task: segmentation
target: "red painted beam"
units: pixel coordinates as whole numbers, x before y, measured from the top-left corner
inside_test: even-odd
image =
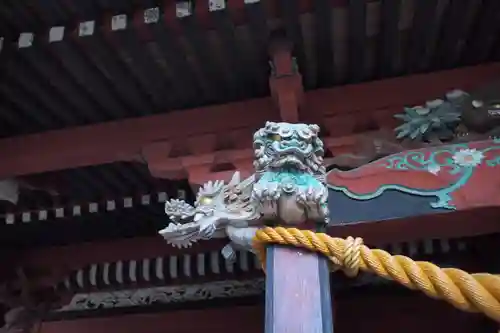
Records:
[[[263,98],[250,101],[179,111],[172,111],[166,114],[131,119],[41,133],[31,135],[0,140],[0,156],[11,156],[10,160],[0,167],[0,178],[93,165],[109,163],[117,161],[140,160],[144,148],[149,144],[160,141],[166,141],[170,147],[175,144],[175,154],[182,155],[186,153],[179,150],[184,146],[188,145],[190,141],[196,143],[208,138],[215,133],[226,133],[229,137],[234,130],[248,129],[248,134],[260,127],[267,120],[278,119],[278,114],[270,98]],[[165,156],[169,155],[170,151],[165,151]],[[247,140],[251,142],[251,135]]]
[[[241,102],[180,111],[172,111],[165,114],[48,132],[0,140],[0,179],[8,177],[129,160],[138,160],[152,143],[161,142],[165,150],[162,155],[164,159],[179,156],[190,156],[196,158],[204,154],[223,153],[229,149],[239,150],[251,148],[251,133],[269,120],[279,120],[279,113],[271,98],[264,98]],[[457,88],[471,90],[500,77],[499,63],[425,74],[308,92],[304,94],[302,121],[321,122],[332,137],[349,135],[357,125],[371,119],[381,127],[392,127],[396,124],[391,115],[400,111],[404,105],[414,105],[435,97],[439,97],[448,90]]]
[[[396,290],[392,292],[386,288],[368,293],[362,288],[348,293],[339,295],[335,332],[340,333],[384,332],[401,332],[410,333],[450,331],[456,333],[483,332],[495,332],[494,325],[487,322],[482,316],[458,311],[444,302],[438,302],[418,293],[401,293]],[[248,305],[215,308],[209,307],[202,309],[190,309],[142,314],[126,314],[115,316],[73,319],[43,322],[40,333],[139,333],[154,333],[158,332],[181,333],[204,332],[233,333],[235,329],[240,333],[254,333],[263,331],[264,321],[264,310],[262,305]]]
[[[248,306],[236,306],[217,308],[182,310],[170,312],[142,314],[130,314],[116,317],[92,318],[63,321],[44,322],[39,333],[85,333],[89,332],[98,333],[146,333],[167,332],[178,333],[207,332],[232,333],[236,329],[241,333],[253,333],[262,331],[264,318],[261,306]]]

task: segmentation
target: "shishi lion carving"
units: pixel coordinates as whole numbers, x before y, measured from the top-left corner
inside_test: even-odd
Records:
[[[318,136],[319,132],[319,126],[315,125],[280,123],[267,122],[265,127],[257,131],[254,136],[256,183],[253,188],[252,198],[255,202],[260,204],[263,214],[267,217],[278,218],[289,224],[297,224],[302,223],[306,220],[328,220],[328,211],[327,204],[328,192],[325,183],[326,170],[323,164],[324,146]]]
[[[209,239],[220,233],[227,235],[231,242],[221,250],[227,260],[235,260],[235,249],[243,249],[251,251],[251,243],[257,229],[263,226],[263,221],[271,219],[287,224],[298,224],[309,220],[327,222],[329,213],[327,206],[328,191],[325,182],[326,171],[323,162],[324,147],[318,136],[319,127],[315,125],[280,123],[267,122],[264,128],[259,129],[254,136],[254,166],[257,173],[242,181],[237,171],[227,185],[222,181],[208,182],[199,189],[194,207],[182,200],[172,199],[166,202],[165,211],[172,221],[168,226],[159,232],[169,244],[178,247],[187,247],[202,239]]]

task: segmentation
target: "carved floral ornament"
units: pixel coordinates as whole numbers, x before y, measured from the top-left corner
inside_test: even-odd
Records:
[[[404,123],[395,129],[397,139],[405,139],[416,141],[435,143],[450,142],[476,133],[472,139],[477,139],[477,134],[482,134],[484,138],[494,138],[500,136],[500,93],[494,84],[481,89],[474,93],[470,94],[460,90],[454,90],[447,93],[443,99],[430,100],[422,106],[406,107],[403,113],[394,116]]]
[[[404,123],[395,129],[397,139],[407,138],[413,140],[425,141],[442,140],[450,139],[454,135],[453,130],[460,121],[461,111],[458,105],[462,102],[467,93],[457,90],[447,94],[445,100],[439,99],[429,101],[423,106],[408,107],[404,109],[405,113],[395,115],[395,118],[402,120]]]
[[[330,160],[334,167],[344,170],[357,168],[384,157],[404,151],[449,144],[469,142],[500,138],[500,81],[483,87],[471,93],[460,90],[453,90],[446,93],[444,97],[428,101],[422,105],[404,108],[403,112],[394,116],[402,123],[394,129],[394,133],[380,131],[360,138],[359,146],[355,147],[356,153],[341,154],[334,157]]]

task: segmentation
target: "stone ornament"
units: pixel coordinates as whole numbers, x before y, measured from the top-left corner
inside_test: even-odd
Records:
[[[324,147],[319,137],[319,126],[315,125],[267,122],[265,126],[257,131],[254,136],[254,165],[256,173],[241,181],[239,172],[235,173],[228,185],[222,181],[208,182],[199,189],[194,207],[182,200],[174,199],[165,202],[165,212],[173,222],[159,232],[169,244],[178,247],[188,247],[199,240],[212,238],[219,233],[225,233],[231,242],[222,249],[223,256],[228,260],[235,260],[236,250],[252,250],[252,240],[257,230],[263,226],[265,220],[277,220],[284,224],[295,225],[310,221],[328,223],[329,214],[327,205],[328,191],[325,181],[326,170],[323,164]]]

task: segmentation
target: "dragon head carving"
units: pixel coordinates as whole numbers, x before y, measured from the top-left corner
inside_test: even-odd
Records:
[[[210,181],[204,184],[197,193],[196,200],[193,206],[182,200],[176,199],[171,199],[165,203],[165,211],[172,221],[168,226],[159,232],[165,239],[168,243],[178,247],[187,247],[200,239],[206,239],[211,238],[218,229],[223,227],[230,222],[234,224],[240,221],[244,222],[258,218],[260,214],[254,205],[250,202],[251,191],[254,177],[253,176],[241,181],[239,172],[235,172],[230,182],[226,184],[222,181]]]
[[[254,135],[254,149],[255,159],[254,163],[257,173],[282,169],[291,169],[300,171],[321,177],[326,173],[323,164],[324,149],[323,144],[318,135],[320,130],[319,125],[298,124],[267,122],[265,126],[257,131]]]

